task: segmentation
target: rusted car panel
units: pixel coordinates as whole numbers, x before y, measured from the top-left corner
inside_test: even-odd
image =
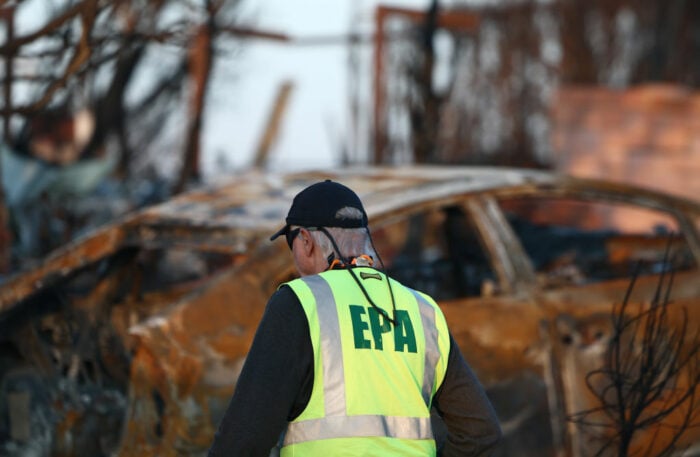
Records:
[[[695,203],[617,184],[572,179],[538,171],[458,167],[399,167],[395,168],[353,168],[340,171],[285,174],[246,173],[229,182],[192,192],[135,214],[88,235],[49,256],[42,265],[8,280],[0,290],[0,418],[0,437],[10,443],[0,450],[14,456],[30,451],[28,436],[40,431],[46,436],[41,448],[53,455],[204,456],[231,394],[267,299],[279,283],[295,276],[291,258],[284,243],[269,243],[268,236],[280,227],[293,196],[309,184],[324,179],[338,180],[355,189],[364,201],[377,247],[389,271],[401,281],[435,295],[444,311],[455,338],[489,392],[503,421],[506,439],[499,455],[554,455],[565,427],[557,427],[552,401],[555,387],[547,376],[554,355],[577,361],[583,350],[569,347],[557,352],[542,331],[542,322],[558,322],[563,315],[572,321],[590,322],[591,317],[609,315],[612,303],[620,301],[630,278],[619,267],[632,258],[628,251],[649,260],[649,274],[641,278],[633,300],[648,301],[655,285],[659,246],[654,237],[636,235],[614,236],[596,229],[571,237],[557,226],[547,234],[551,247],[529,242],[527,237],[541,226],[523,224],[516,216],[544,222],[557,207],[563,219],[619,223],[608,211],[583,215],[578,201],[605,201],[659,213],[682,233],[683,265],[672,292],[674,300],[688,305],[690,321],[696,326],[700,319],[699,237],[692,222],[700,219],[700,207]],[[580,377],[569,374],[567,399],[584,388]],[[622,259],[601,268],[583,254]],[[551,199],[577,199],[573,209],[551,204]],[[563,243],[574,240],[582,251],[572,254]],[[578,254],[588,259],[577,266],[571,259]]]

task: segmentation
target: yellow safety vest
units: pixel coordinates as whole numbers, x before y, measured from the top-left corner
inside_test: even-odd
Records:
[[[373,308],[348,270],[331,270],[320,274],[301,278],[287,283],[299,298],[308,320],[314,356],[314,384],[308,405],[296,419],[288,424],[281,452],[281,457],[302,456],[338,457],[343,456],[435,456],[436,450],[430,419],[430,408],[434,394],[444,379],[450,346],[447,324],[440,309],[430,297],[391,280],[396,307],[396,327]],[[372,300],[390,316],[394,315],[386,276],[376,270],[362,267],[353,270]]]

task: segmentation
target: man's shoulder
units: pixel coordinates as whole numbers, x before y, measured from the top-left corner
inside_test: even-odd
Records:
[[[290,302],[297,302],[299,301],[297,296],[292,288],[288,283],[284,283],[273,293],[269,300],[269,304],[272,305],[287,304]]]
[[[268,301],[266,309],[266,314],[276,319],[281,318],[284,320],[295,318],[299,315],[304,315],[300,299],[293,290],[293,289],[286,284],[284,284],[277,289],[272,295]]]

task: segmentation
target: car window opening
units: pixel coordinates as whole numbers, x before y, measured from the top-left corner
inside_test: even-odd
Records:
[[[503,199],[500,203],[512,228],[519,239],[537,274],[539,283],[547,288],[563,285],[578,285],[631,277],[637,271],[641,276],[661,273],[665,270],[683,271],[696,268],[696,263],[676,220],[669,214],[635,205],[603,202],[548,198]],[[670,248],[668,259],[665,253]]]
[[[467,213],[459,206],[430,209],[384,227],[373,232],[377,249],[381,252],[389,275],[409,286],[426,292],[439,300],[478,297],[485,293],[491,293],[496,280],[496,276],[482,247],[479,236]]]

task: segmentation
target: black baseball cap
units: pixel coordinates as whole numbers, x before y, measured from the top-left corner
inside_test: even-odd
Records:
[[[292,225],[296,225],[304,227],[327,227],[356,228],[367,227],[368,219],[361,201],[355,192],[342,184],[329,180],[314,184],[304,189],[295,196],[286,218],[286,225],[270,237],[270,241],[287,233]],[[351,207],[360,210],[362,214],[362,219],[350,219],[338,215],[338,211],[346,207]]]

